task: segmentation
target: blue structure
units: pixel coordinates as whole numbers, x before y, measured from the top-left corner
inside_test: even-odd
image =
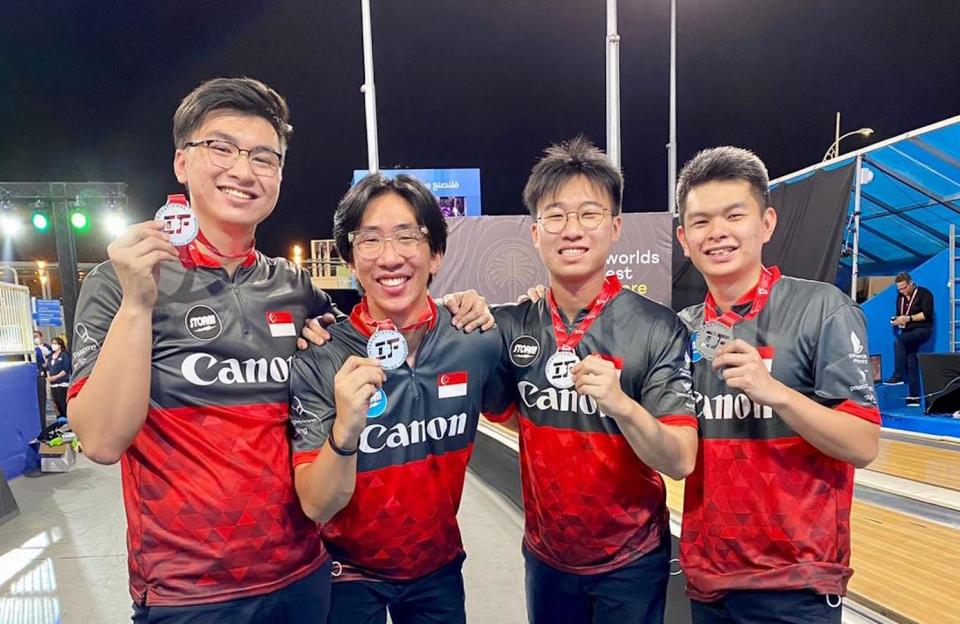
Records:
[[[948,247],[949,224],[960,224],[960,115],[902,135],[771,181],[771,189],[780,184],[789,184],[804,179],[818,170],[848,166],[859,158],[861,162],[860,209],[857,272],[859,276],[888,275],[914,268]],[[856,228],[856,185],[852,185],[847,211],[849,224],[845,247],[846,252],[841,259],[841,273],[845,269],[848,285],[853,258],[853,233]]]
[[[36,365],[31,362],[0,362],[0,442],[0,465],[7,479],[11,479],[22,474],[27,470],[39,466],[39,456],[28,444],[39,434],[39,414]]]
[[[931,290],[935,300],[935,324],[932,338],[921,348],[922,352],[951,352],[951,290],[950,225],[960,225],[960,120],[959,116],[896,137],[771,181],[771,188],[803,180],[818,171],[853,165],[857,167],[847,208],[847,224],[837,280],[838,285],[849,293],[851,283],[859,276],[889,276],[909,270],[915,282]],[[920,408],[906,408],[904,404],[905,387],[877,387],[885,426],[940,435],[960,436],[960,419],[924,416]],[[884,380],[893,373],[893,331],[888,320],[893,316],[897,291],[892,285],[862,304],[868,323],[868,343],[871,355],[880,355]]]

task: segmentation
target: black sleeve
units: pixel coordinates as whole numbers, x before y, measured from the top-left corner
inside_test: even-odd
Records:
[[[676,317],[671,325],[663,323],[653,331],[654,336],[651,340],[650,357],[646,374],[639,389],[640,403],[655,418],[671,422],[680,419],[690,424],[696,425],[696,413],[692,391],[691,361],[689,355],[689,337],[684,323]]]
[[[112,268],[107,262],[92,270],[83,281],[75,314],[75,325],[73,329],[72,352],[77,361],[73,364],[72,383],[90,376],[97,360],[99,351],[122,300],[122,292]]]
[[[932,292],[924,287],[919,294],[921,312],[924,314],[924,321],[933,321],[934,304],[934,300]]]
[[[293,441],[294,463],[298,463],[297,454],[315,451],[322,447],[329,434],[336,416],[336,411],[333,382],[339,366],[330,356],[333,348],[326,345],[319,347],[312,344],[309,349],[297,353],[291,362],[289,419],[293,428]]]
[[[516,403],[509,362],[506,356],[507,349],[505,343],[506,338],[499,326],[493,330],[497,337],[495,355],[491,353],[490,361],[492,370],[488,376],[483,391],[482,411],[488,419],[494,421],[506,419],[512,412],[512,408]]]

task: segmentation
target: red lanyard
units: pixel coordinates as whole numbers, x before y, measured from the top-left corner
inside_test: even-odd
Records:
[[[614,274],[605,278],[601,292],[591,305],[585,317],[568,336],[565,324],[560,314],[559,309],[552,291],[549,291],[547,299],[551,314],[558,350],[568,349],[573,351],[605,306],[622,288],[620,281]]]
[[[372,335],[373,331],[378,330],[396,329],[395,325],[391,319],[374,319],[370,314],[366,295],[354,308],[351,315],[355,322],[356,326],[367,329],[367,336]],[[398,330],[402,333],[407,333],[418,329],[424,326],[431,328],[435,325],[437,316],[436,303],[427,295],[427,307],[415,322]]]
[[[761,274],[759,280],[752,296],[752,306],[745,316],[738,315],[732,308],[719,317],[716,312],[717,306],[714,297],[708,292],[705,300],[704,323],[715,321],[731,328],[739,322],[756,317],[766,305],[772,286],[781,278],[781,271],[775,266],[771,268],[761,267]]]
[[[212,244],[202,231],[200,231],[197,236],[197,240],[207,247],[211,251],[216,255],[222,258],[232,259],[245,258],[249,256],[253,252],[255,245],[255,240],[251,242],[251,245],[245,250],[235,254],[227,254],[220,251]]]
[[[905,296],[902,296],[901,302],[901,306],[900,315],[903,316],[907,315],[910,310],[911,310],[913,303],[918,291],[918,287],[915,286],[914,290],[912,294],[908,303]],[[906,307],[904,307],[903,303],[906,303]]]

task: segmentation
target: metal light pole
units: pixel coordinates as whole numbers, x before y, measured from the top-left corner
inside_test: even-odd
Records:
[[[670,72],[669,121],[668,166],[668,212],[674,215],[678,214],[676,203],[677,156],[676,115],[677,111],[676,78],[676,0],[671,0],[670,43]]]
[[[606,73],[607,143],[607,154],[613,164],[619,169],[621,168],[620,127],[620,91],[619,68],[619,47],[620,39],[617,29],[617,0],[607,0]]]
[[[868,137],[872,135],[874,131],[871,127],[865,127],[840,135],[840,112],[837,112],[836,116],[835,137],[834,141],[827,150],[822,158],[821,163],[839,157],[839,145],[842,140],[848,137],[859,134],[864,137]]]
[[[363,41],[364,73],[364,83],[361,87],[361,91],[364,95],[368,154],[368,172],[371,174],[379,172],[379,151],[377,129],[377,116],[372,43],[372,34],[370,0],[361,0]]]
[[[857,299],[857,283],[859,272],[859,245],[861,206],[862,162],[862,156],[857,156],[855,167],[855,180],[853,226],[853,246],[851,262],[851,278],[850,297],[855,303]]]

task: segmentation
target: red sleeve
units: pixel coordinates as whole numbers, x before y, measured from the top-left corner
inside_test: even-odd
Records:
[[[512,403],[501,413],[482,412],[484,417],[491,422],[500,423],[508,421],[517,411],[516,404]]]
[[[669,414],[656,419],[660,422],[666,425],[673,426],[677,426],[690,427],[695,429],[699,428],[697,417],[687,414]]]
[[[300,465],[312,463],[319,454],[321,449],[309,450],[311,451],[294,452],[292,460],[293,464],[295,467]]]
[[[89,378],[88,377],[84,377],[79,379],[74,380],[68,389],[67,398],[68,401],[77,396]]]
[[[833,409],[853,415],[875,424],[882,424],[880,412],[876,406],[866,407],[858,404],[850,400],[845,401],[833,408]]]

